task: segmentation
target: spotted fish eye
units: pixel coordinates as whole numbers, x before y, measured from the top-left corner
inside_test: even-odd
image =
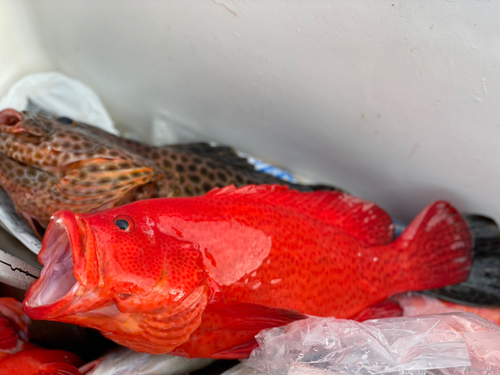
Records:
[[[73,120],[67,117],[61,117],[57,118],[58,121],[63,124],[72,124],[73,122]]]
[[[120,215],[116,217],[115,217],[113,221],[115,226],[121,230],[125,232],[129,232],[133,230],[135,228],[135,224],[132,218],[128,216],[124,215]]]

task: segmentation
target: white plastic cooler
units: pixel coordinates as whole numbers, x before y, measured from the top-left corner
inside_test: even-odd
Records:
[[[120,129],[135,131],[144,141],[152,141],[151,123],[160,112],[173,124],[187,127],[207,139],[231,145],[247,153],[289,169],[298,177],[342,187],[352,193],[375,202],[397,217],[407,221],[432,200],[447,199],[464,211],[482,213],[500,220],[500,41],[500,2],[472,1],[380,1],[190,0],[161,1],[157,0],[0,0],[0,96],[21,76],[34,72],[58,71],[82,81],[97,91]]]

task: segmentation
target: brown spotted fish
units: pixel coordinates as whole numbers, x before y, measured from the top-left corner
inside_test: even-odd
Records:
[[[333,188],[325,186],[312,186],[291,184],[270,175],[256,171],[245,159],[241,158],[230,147],[215,147],[202,143],[156,147],[115,136],[102,130],[67,118],[6,109],[0,112],[0,183],[14,203],[17,211],[40,238],[53,213],[60,210],[70,210],[76,213],[94,212],[142,199],[161,197],[174,197],[202,195],[215,187],[221,187],[232,184],[238,187],[250,184],[285,184],[302,191]]]

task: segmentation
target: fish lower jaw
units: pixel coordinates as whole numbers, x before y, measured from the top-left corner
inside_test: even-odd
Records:
[[[64,226],[56,222],[51,228],[50,236],[44,242],[45,250],[41,256],[42,263],[46,265],[43,269],[40,278],[32,285],[27,294],[24,303],[24,310],[31,318],[47,318],[56,314],[66,303],[70,301],[80,288],[80,284],[77,280],[74,274],[74,266],[71,245],[68,235]]]

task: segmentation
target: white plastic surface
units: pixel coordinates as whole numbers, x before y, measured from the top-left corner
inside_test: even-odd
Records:
[[[461,209],[491,215],[500,220],[498,189],[500,185],[500,25],[500,2],[444,1],[349,1],[251,1],[235,0],[169,1],[85,0],[0,0],[0,96],[18,78],[30,72],[58,70],[95,88],[120,129],[138,131],[142,139],[152,141],[151,124],[157,113],[167,113],[194,131],[220,143],[231,144],[240,150],[317,181],[336,184],[359,196],[373,201],[407,222],[432,199],[448,199]]]

